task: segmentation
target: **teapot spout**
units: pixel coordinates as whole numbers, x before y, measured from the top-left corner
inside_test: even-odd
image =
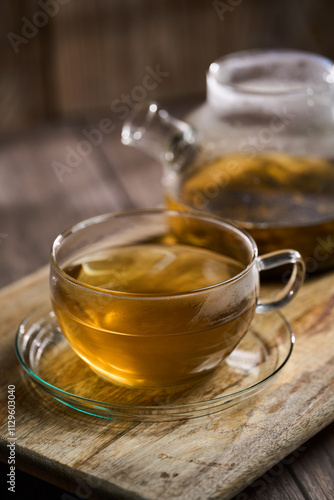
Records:
[[[155,102],[148,102],[137,105],[133,110],[130,116],[124,124],[122,129],[121,140],[123,144],[135,147],[143,151],[150,156],[175,170],[180,170],[193,159],[197,149],[196,142],[196,134],[192,127],[188,124],[171,116],[166,110],[162,108]]]

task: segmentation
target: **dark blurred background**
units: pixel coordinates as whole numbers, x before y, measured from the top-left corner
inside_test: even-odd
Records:
[[[0,49],[1,76],[0,83],[0,131],[6,132],[25,129],[49,120],[91,120],[105,112],[112,102],[141,83],[146,73],[146,66],[154,68],[159,64],[161,70],[170,74],[150,94],[151,99],[204,94],[205,88],[205,72],[212,61],[225,54],[242,49],[288,47],[317,52],[334,59],[334,37],[333,32],[334,0],[224,0],[220,1],[190,0],[1,0],[0,7],[1,44]]]

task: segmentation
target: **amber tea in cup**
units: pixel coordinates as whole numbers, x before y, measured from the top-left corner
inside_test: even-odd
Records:
[[[290,300],[302,283],[304,272],[303,264],[299,254],[293,250],[281,251],[258,257],[256,244],[249,235],[218,218],[205,215],[164,210],[139,210],[103,215],[83,222],[71,228],[56,238],[52,248],[50,282],[52,303],[59,325],[75,352],[99,375],[119,385],[147,388],[171,387],[196,382],[216,368],[233,350],[247,331],[255,311],[261,312],[278,308]],[[259,301],[259,270],[291,263],[293,270],[290,281],[275,301],[264,303]]]

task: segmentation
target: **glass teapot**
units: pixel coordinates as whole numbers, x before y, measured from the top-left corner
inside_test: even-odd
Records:
[[[180,210],[196,210],[213,213],[250,233],[256,241],[261,254],[284,248],[294,248],[300,251],[305,261],[307,273],[313,273],[334,267],[334,69],[333,62],[318,55],[288,50],[266,51],[257,50],[235,53],[212,63],[207,74],[207,101],[188,115],[181,121],[173,117],[155,102],[138,104],[122,128],[122,143],[140,148],[163,163],[163,182],[167,206]]]

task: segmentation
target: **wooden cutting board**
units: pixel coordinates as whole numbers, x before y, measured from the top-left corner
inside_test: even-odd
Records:
[[[39,304],[48,300],[48,269],[43,269],[2,290],[0,294],[1,315],[0,334],[1,409],[1,460],[7,463],[9,434],[7,419],[8,385],[15,385],[16,417],[16,463],[19,468],[70,491],[80,498],[99,498],[162,500],[181,499],[187,500],[230,499],[277,462],[286,456],[332,421],[334,414],[334,273],[310,279],[292,303],[284,310],[296,336],[296,344],[291,358],[279,377],[264,392],[243,404],[215,414],[193,420],[165,423],[137,423],[112,421],[87,415],[66,407],[48,396],[41,398],[32,388],[22,371],[15,354],[14,337],[18,326],[23,317]]]

